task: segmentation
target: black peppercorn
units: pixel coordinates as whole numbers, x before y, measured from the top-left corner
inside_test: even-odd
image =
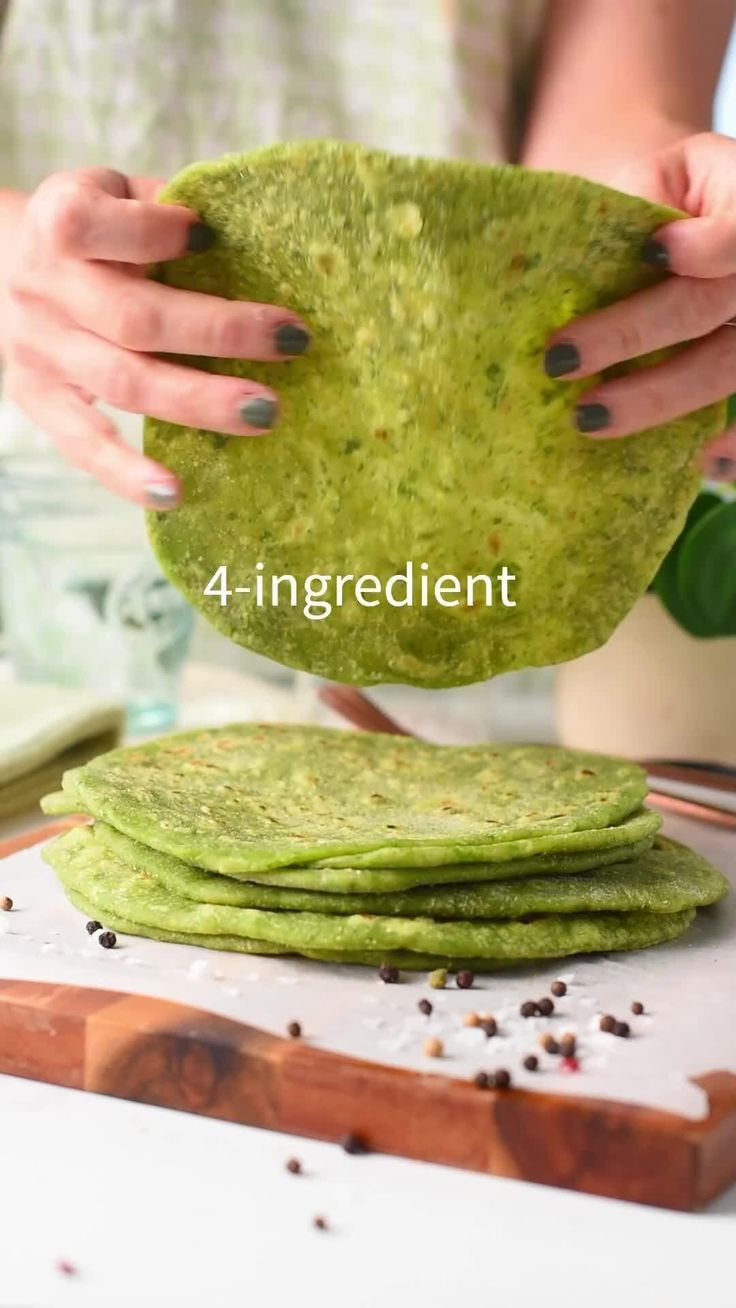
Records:
[[[538,1015],[538,1005],[533,1001],[524,1001],[520,1007],[520,1015],[525,1018],[529,1018]]]
[[[536,1071],[539,1065],[539,1061],[537,1056],[533,1054],[529,1054],[523,1061],[524,1068],[529,1071]]]
[[[611,1014],[606,1014],[600,1017],[599,1027],[602,1032],[613,1033],[616,1026],[616,1020]]]
[[[492,1074],[491,1081],[492,1086],[497,1089],[506,1089],[510,1087],[511,1083],[511,1074],[505,1069],[498,1069]]]
[[[86,924],[86,930],[88,934],[92,935],[101,930],[103,925],[97,920],[89,920]]]
[[[630,1034],[630,1027],[628,1023],[624,1021],[616,1021],[613,1034],[619,1037],[624,1038],[628,1038]]]
[[[355,1133],[351,1132],[342,1137],[340,1142],[341,1146],[346,1153],[353,1155],[363,1154],[368,1152],[367,1146],[361,1137]]]
[[[399,969],[395,965],[385,962],[380,965],[378,974],[380,979],[385,983],[392,984],[399,982]]]
[[[484,1089],[489,1087],[490,1081],[489,1075],[485,1072],[481,1071],[474,1076],[474,1083],[478,1088],[482,1088]]]
[[[432,1003],[428,999],[424,998],[418,1002],[418,1008],[420,1012],[427,1016],[431,1015],[433,1011]]]
[[[488,1038],[494,1037],[497,1033],[497,1023],[495,1018],[491,1016],[480,1021],[480,1027]]]
[[[101,932],[98,938],[98,942],[103,948],[108,949],[114,948],[117,942],[117,938],[114,932],[107,930]]]
[[[565,982],[561,980],[556,980],[551,984],[550,989],[552,995],[559,998],[567,994],[567,986]]]
[[[302,1171],[302,1165],[299,1159],[292,1157],[286,1161],[286,1170],[293,1175],[300,1175]]]
[[[302,1033],[302,1029],[301,1024],[297,1021],[291,1021],[287,1027],[287,1032],[290,1037],[294,1039],[301,1037]]]
[[[636,1001],[631,1004],[631,1010],[632,1014],[636,1015],[640,1015],[644,1013],[644,1004],[638,1001]]]
[[[324,1216],[318,1215],[313,1218],[313,1225],[317,1230],[325,1231],[329,1229],[327,1220]]]
[[[559,1051],[563,1057],[572,1057],[576,1051],[576,1037],[572,1034],[565,1034],[560,1038],[559,1045]]]
[[[538,1001],[537,1008],[540,1015],[545,1016],[550,1016],[554,1011],[554,1003],[552,999],[546,996]]]
[[[467,969],[461,969],[457,974],[456,983],[459,988],[465,989],[470,988],[473,986],[475,978],[473,972]]]

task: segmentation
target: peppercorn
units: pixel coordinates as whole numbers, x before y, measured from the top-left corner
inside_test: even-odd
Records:
[[[524,1001],[520,1007],[520,1015],[525,1018],[529,1018],[538,1015],[538,1005],[533,1001]]]
[[[602,1032],[613,1033],[616,1026],[616,1018],[609,1014],[606,1014],[601,1016],[599,1023],[599,1027]]]
[[[291,1156],[286,1163],[286,1170],[293,1175],[300,1175],[302,1172],[302,1165],[299,1159]]]
[[[297,1021],[291,1021],[287,1027],[287,1032],[290,1037],[294,1039],[301,1037],[302,1033],[302,1029],[301,1024]]]
[[[73,1276],[77,1274],[77,1267],[70,1260],[62,1258],[57,1260],[56,1265],[57,1271],[63,1275],[68,1276]]]
[[[577,1058],[572,1056],[566,1056],[561,1059],[560,1064],[560,1070],[567,1073],[577,1072],[579,1069],[579,1062]]]
[[[8,896],[4,896],[0,901],[0,910],[8,912],[13,909],[13,900]]]
[[[497,1033],[497,1023],[495,1018],[491,1016],[480,1021],[480,1025],[485,1034],[489,1038],[494,1037]]]
[[[481,1019],[478,1013],[473,1011],[470,1011],[463,1016],[463,1024],[468,1027],[477,1027],[481,1025]]]
[[[323,1215],[318,1215],[313,1218],[313,1226],[320,1231],[325,1231],[329,1229],[327,1220]]]
[[[635,1015],[640,1015],[644,1013],[644,1004],[638,1001],[636,1001],[631,1004],[631,1012]]]
[[[540,1015],[545,1016],[550,1016],[554,1011],[554,1003],[552,999],[546,996],[538,1001],[537,1008]]]
[[[433,1008],[432,1004],[428,999],[424,998],[418,1002],[418,1008],[420,1012],[427,1016],[431,1015]]]
[[[511,1075],[507,1070],[502,1068],[495,1071],[491,1077],[491,1085],[497,1089],[506,1089],[510,1087],[511,1083]]]
[[[423,1048],[425,1054],[430,1057],[440,1057],[444,1051],[443,1042],[436,1037],[429,1037],[424,1041]]]
[[[474,1077],[474,1084],[479,1088],[485,1089],[489,1087],[490,1082],[489,1075],[483,1071],[479,1071]]]
[[[475,978],[473,972],[467,969],[462,969],[457,973],[456,980],[457,988],[465,989],[470,988],[473,986]]]
[[[380,965],[378,974],[380,979],[385,983],[392,984],[399,982],[399,968],[390,963],[385,962]]]
[[[360,1136],[353,1132],[350,1132],[341,1138],[340,1145],[347,1154],[356,1155],[367,1153],[368,1149],[364,1141]]]
[[[111,949],[116,946],[117,940],[115,933],[109,930],[105,930],[100,933],[98,937],[98,943],[105,949]]]
[[[92,935],[101,930],[103,925],[97,920],[88,920],[85,928],[88,934]]]
[[[624,1021],[616,1021],[613,1034],[619,1037],[624,1038],[628,1038],[630,1034],[630,1025]]]
[[[531,1054],[526,1056],[523,1062],[524,1068],[529,1071],[537,1071],[539,1064],[538,1056]]]
[[[576,1036],[570,1032],[562,1035],[559,1042],[559,1052],[565,1057],[572,1057],[576,1051]]]
[[[550,1054],[555,1055],[559,1053],[559,1045],[557,1040],[549,1033],[540,1036],[539,1044]]]
[[[551,984],[550,989],[552,995],[559,998],[567,994],[567,986],[565,982],[561,980],[556,980]]]
[[[441,968],[428,973],[428,984],[435,989],[444,989],[446,986],[448,975],[447,969]]]

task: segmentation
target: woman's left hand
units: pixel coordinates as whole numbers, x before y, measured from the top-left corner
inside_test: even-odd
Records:
[[[575,421],[580,431],[594,438],[614,438],[636,433],[693,411],[736,392],[736,141],[710,132],[689,137],[632,166],[615,178],[617,187],[690,213],[693,218],[664,224],[645,244],[641,258],[674,274],[655,286],[569,323],[549,340],[544,366],[551,377],[567,379],[582,378],[620,362],[687,341],[692,344],[663,363],[597,385],[578,400]],[[705,476],[714,480],[736,480],[736,426],[729,427],[700,453]]]

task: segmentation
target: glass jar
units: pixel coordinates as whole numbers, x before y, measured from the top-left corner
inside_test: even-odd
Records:
[[[17,679],[86,688],[116,697],[127,707],[129,732],[139,734],[165,730],[176,722],[179,681],[192,630],[192,611],[181,595],[164,579],[148,546],[142,509],[117,497],[89,477],[66,464],[54,453],[10,454],[0,460],[0,590],[6,646]]]

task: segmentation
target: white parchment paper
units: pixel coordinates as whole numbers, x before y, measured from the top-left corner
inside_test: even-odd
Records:
[[[302,1023],[304,1038],[323,1048],[393,1065],[464,1078],[495,1067],[508,1067],[516,1084],[535,1089],[645,1104],[698,1118],[707,1112],[706,1096],[690,1079],[711,1070],[736,1070],[736,894],[714,909],[703,911],[682,941],[635,953],[573,959],[478,979],[471,990],[430,990],[424,974],[404,974],[399,985],[384,985],[372,970],[222,953],[120,936],[117,949],[106,952],[85,930],[83,917],[68,904],[53,874],[33,848],[0,863],[0,895],[12,896],[14,911],[0,914],[0,977],[65,983],[148,994],[201,1007],[282,1035],[292,1019]],[[665,826],[669,834],[694,846],[730,877],[736,889],[736,833],[674,819]],[[573,1032],[578,1040],[580,1071],[567,1072],[538,1046],[539,1035]],[[567,981],[568,991],[551,1018],[521,1019],[519,1003],[542,996],[556,977]],[[627,1040],[599,1032],[597,1019],[605,1011],[631,1023],[632,1037]],[[463,1025],[463,1016],[472,1011],[495,1015],[500,1034],[489,1040],[481,1030]],[[445,1045],[442,1058],[432,1059],[421,1048],[427,1035],[437,1035]],[[525,1072],[521,1060],[531,1051],[540,1055],[540,1071]],[[417,1002],[425,996],[435,1005],[430,1018],[418,1013]],[[633,1017],[629,1006],[637,999],[645,1005],[645,1016]]]

